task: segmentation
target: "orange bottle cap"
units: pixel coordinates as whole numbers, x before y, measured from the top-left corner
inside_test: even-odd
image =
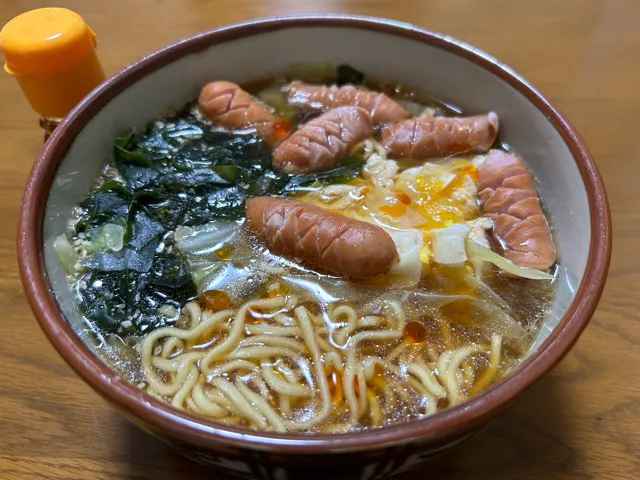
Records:
[[[7,23],[0,33],[0,44],[6,59],[5,69],[9,74],[16,75],[38,73],[45,73],[66,68],[82,60],[93,52],[96,44],[96,36],[83,20],[81,16],[74,12],[63,8],[42,8],[23,13]]]
[[[104,74],[95,54],[96,38],[94,33],[77,13],[64,8],[43,8],[26,12],[16,17],[7,23],[0,33],[0,44],[6,60],[5,67],[6,72],[15,77],[34,109],[45,116],[64,116],[90,91],[104,80]]]

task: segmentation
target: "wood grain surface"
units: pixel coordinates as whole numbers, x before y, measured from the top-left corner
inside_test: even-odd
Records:
[[[79,12],[99,35],[99,55],[109,75],[144,55],[179,39],[217,26],[259,17],[299,13],[341,12],[394,18],[450,35],[483,49],[515,69],[548,96],[578,128],[594,154],[608,187],[614,223],[614,254],[605,294],[589,327],[568,357],[540,384],[482,434],[435,461],[424,470],[402,479],[640,479],[640,190],[640,2],[628,0],[286,0],[151,0],[69,1],[3,0],[0,4],[1,23],[26,10],[43,6],[65,6]],[[0,75],[0,404],[0,478],[8,480],[63,479],[67,480],[96,479],[156,480],[220,478],[212,470],[187,462],[160,442],[131,425],[104,402],[67,367],[42,334],[26,302],[17,267],[15,237],[21,193],[33,161],[42,147],[42,131],[13,78]]]

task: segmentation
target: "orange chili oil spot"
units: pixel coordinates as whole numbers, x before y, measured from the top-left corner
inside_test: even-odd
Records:
[[[274,128],[274,133],[278,141],[282,140],[288,136],[292,132],[292,127],[290,123],[284,120],[279,120],[274,123],[273,130]]]
[[[263,316],[262,312],[258,309],[254,307],[255,308],[247,308],[245,312],[245,322],[253,324],[257,324],[261,322],[263,318]]]
[[[406,205],[410,205],[411,203],[411,198],[406,194],[402,192],[401,192],[397,194],[396,197],[402,204]]]
[[[468,175],[472,180],[477,181],[478,179],[478,171],[476,167],[472,165],[469,165],[462,168],[459,173],[463,175]]]
[[[264,297],[267,298],[274,298],[278,296],[285,296],[290,294],[290,290],[284,285],[280,285],[276,288],[270,288],[267,293]]]
[[[231,308],[233,304],[229,296],[224,292],[217,290],[208,290],[200,294],[197,299],[201,307],[202,308],[209,311],[216,312],[226,310]]]
[[[384,205],[380,207],[380,211],[394,218],[400,217],[406,214],[407,208],[405,204],[401,203],[397,203],[392,205]]]
[[[410,343],[414,344],[418,344],[422,343],[426,340],[427,336],[426,328],[420,323],[413,321],[406,324],[403,330],[403,335],[405,340]]]

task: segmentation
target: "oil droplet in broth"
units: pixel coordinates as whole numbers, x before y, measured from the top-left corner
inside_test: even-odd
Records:
[[[215,252],[216,257],[217,257],[222,260],[230,260],[232,256],[232,249],[230,246],[226,246],[219,249]]]
[[[273,125],[274,134],[278,140],[282,140],[290,134],[292,130],[292,125],[285,120],[278,120]]]
[[[209,290],[201,293],[198,297],[198,301],[202,309],[211,311],[215,313],[224,310],[230,309],[233,304],[229,296],[225,293],[219,290]]]
[[[405,340],[410,343],[414,344],[418,344],[422,343],[426,340],[427,336],[426,328],[420,323],[413,321],[406,324],[403,330],[403,335]]]

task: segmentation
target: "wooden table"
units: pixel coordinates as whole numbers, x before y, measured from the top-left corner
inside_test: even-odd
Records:
[[[65,6],[80,12],[100,37],[99,53],[107,73],[113,73],[142,56],[178,39],[222,25],[258,17],[298,13],[337,12],[389,17],[448,34],[481,48],[515,69],[541,90],[568,116],[585,138],[599,164],[609,192],[615,230],[614,253],[607,289],[591,324],[571,353],[547,378],[485,432],[436,461],[426,471],[404,477],[462,479],[640,479],[640,347],[640,159],[640,3],[629,0],[495,0],[484,2],[472,0],[171,0],[111,0],[107,2],[17,0],[0,4],[0,19],[3,23],[22,11],[48,5]],[[212,471],[184,460],[165,445],[129,424],[83,383],[61,359],[42,334],[26,302],[18,272],[15,249],[16,227],[21,193],[32,163],[42,146],[42,134],[14,79],[0,74],[0,313],[0,478],[8,480],[55,479],[191,479],[218,478]]]

